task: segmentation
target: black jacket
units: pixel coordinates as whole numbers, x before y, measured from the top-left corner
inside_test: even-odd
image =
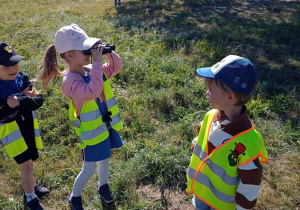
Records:
[[[43,105],[43,96],[40,94],[34,97],[29,97],[22,93],[18,93],[13,95],[17,96],[18,100],[19,100],[20,106],[19,106],[15,108],[11,108],[8,106],[6,101],[1,101],[0,99],[0,123],[8,123],[14,121],[16,121],[19,127],[25,141],[28,144],[34,143],[35,145],[34,138],[34,133],[33,120],[32,111],[36,110],[37,109]],[[29,79],[28,74],[20,72],[22,76],[23,84],[22,90],[27,89],[25,88],[30,87],[30,91],[32,88],[32,83]],[[0,90],[1,92],[1,87]]]

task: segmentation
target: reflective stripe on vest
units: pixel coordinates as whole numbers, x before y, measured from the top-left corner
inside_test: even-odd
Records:
[[[200,172],[199,172],[196,177],[195,180],[207,187],[210,188],[210,189],[217,198],[225,202],[235,204],[235,196],[229,196],[221,192],[216,188],[214,186],[211,181],[207,176]],[[188,171],[188,173],[189,177],[193,177],[196,175],[196,171],[190,167]],[[237,181],[237,185],[239,181],[239,179],[238,178]]]
[[[37,150],[38,149],[42,149],[43,148],[42,139],[41,141],[41,136],[39,128],[37,119],[36,115],[34,111],[32,111],[33,119],[34,127],[35,141]]]
[[[14,157],[23,153],[28,148],[22,135],[19,129],[19,127],[15,120],[13,122],[2,124],[0,124],[0,139],[5,149],[9,156],[13,158]],[[38,125],[36,116],[34,112],[32,112],[33,118],[33,122],[35,138],[36,146],[37,150],[42,148],[42,144]]]
[[[107,99],[106,104],[108,109],[109,109],[116,105],[116,103],[115,98],[112,98],[108,100]]]
[[[238,169],[238,165],[243,165],[259,157],[261,157],[262,162],[267,162],[267,153],[262,140],[258,132],[253,127],[233,137],[218,147],[213,150],[209,156],[207,156],[208,149],[207,146],[208,138],[212,122],[217,111],[216,110],[212,110],[204,117],[197,142],[195,147],[187,174],[187,179],[188,183],[187,188],[187,193],[192,193],[199,199],[216,209],[235,209],[236,207],[235,199],[236,191],[239,182]]]
[[[77,140],[81,149],[83,149],[88,145],[94,145],[99,143],[105,140],[109,135],[106,124],[102,121],[102,117],[98,106],[94,100],[91,100],[83,103],[80,115],[77,118],[76,113],[76,111],[73,105],[72,99],[70,99],[69,114],[69,119],[71,120],[75,130]]]
[[[22,137],[22,135],[19,129],[17,130],[16,130],[10,133],[6,136],[1,138],[1,143],[2,141],[3,146],[6,146],[11,143]],[[4,126],[7,124],[1,124],[0,126]]]
[[[72,99],[70,99],[69,112],[69,118],[72,122],[75,129],[76,135],[77,140],[81,149],[83,149],[88,145],[94,145],[99,143],[103,141],[108,138],[109,134],[107,128],[106,122],[103,122],[101,113],[97,104],[94,100],[87,101],[83,103],[81,111],[79,116],[77,117],[75,108],[73,105]],[[110,124],[112,128],[119,131],[122,127],[119,110],[116,104],[115,98],[113,96],[110,85],[109,81],[104,72],[103,77],[104,84],[103,91],[106,105],[108,110],[106,111],[112,113],[110,117],[111,119]]]
[[[121,121],[119,110],[118,106],[117,105],[111,88],[109,80],[106,75],[107,74],[103,73],[103,77],[104,85],[103,92],[108,110],[107,111],[112,113],[113,114],[109,117],[113,120],[110,123],[110,124],[113,129],[118,131],[122,129],[123,127]]]
[[[208,165],[209,169],[220,177],[224,177],[222,178],[225,183],[229,185],[237,185],[239,181],[239,178],[237,177],[232,177],[228,175],[224,169],[216,164],[209,158],[206,159],[206,164]],[[206,154],[199,145],[196,144],[195,149],[197,151],[194,151],[195,155],[199,157],[198,158],[202,160],[202,161],[206,158]],[[190,167],[192,171],[196,171],[194,169]],[[191,176],[189,177],[193,177],[195,176]]]
[[[107,127],[106,124],[104,124],[100,126],[93,130],[85,131],[81,131],[81,136],[84,141],[85,142],[93,139],[97,137],[98,135],[103,133],[107,131]],[[107,138],[103,139],[104,140]]]

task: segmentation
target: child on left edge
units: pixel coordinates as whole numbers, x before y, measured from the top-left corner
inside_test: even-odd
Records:
[[[28,74],[19,71],[19,67],[18,63],[22,60],[27,60],[25,57],[18,55],[16,51],[8,44],[4,42],[0,42],[0,140],[9,156],[15,160],[19,166],[21,174],[21,182],[27,202],[26,206],[33,210],[42,210],[43,208],[39,203],[38,197],[39,198],[50,193],[48,189],[37,185],[34,181],[33,172],[33,163],[38,157],[38,149],[42,149],[42,143],[34,110],[35,110],[42,106],[43,102],[43,96],[32,90],[32,84],[29,80]]]

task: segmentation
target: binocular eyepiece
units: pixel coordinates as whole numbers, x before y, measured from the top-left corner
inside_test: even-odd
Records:
[[[100,45],[104,47],[102,53],[103,54],[110,53],[112,53],[110,52],[115,50],[115,45],[106,44],[102,44]],[[95,47],[93,47],[87,50],[83,50],[83,53],[86,55],[92,55],[91,49],[95,49]]]

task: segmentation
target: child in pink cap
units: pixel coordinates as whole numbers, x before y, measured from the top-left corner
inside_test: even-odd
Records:
[[[82,171],[78,175],[74,183],[73,190],[69,197],[68,201],[70,209],[83,209],[81,194],[84,187],[95,171],[98,162],[98,172],[99,178],[98,191],[101,198],[108,204],[113,202],[113,198],[108,185],[109,163],[110,149],[122,147],[123,143],[118,132],[122,127],[119,110],[112,92],[110,84],[110,79],[122,70],[122,60],[111,48],[107,49],[103,43],[97,38],[91,38],[80,28],[75,24],[62,27],[55,35],[54,45],[49,46],[44,55],[44,67],[37,77],[36,81],[42,81],[43,87],[46,88],[48,84],[56,75],[60,74],[57,62],[56,53],[59,53],[61,58],[65,60],[68,66],[63,73],[63,79],[61,89],[63,95],[70,101],[69,110],[69,118],[74,126],[83,161]],[[105,49],[109,51],[104,55],[109,63],[102,64],[102,55]],[[91,55],[94,63],[90,64]]]

